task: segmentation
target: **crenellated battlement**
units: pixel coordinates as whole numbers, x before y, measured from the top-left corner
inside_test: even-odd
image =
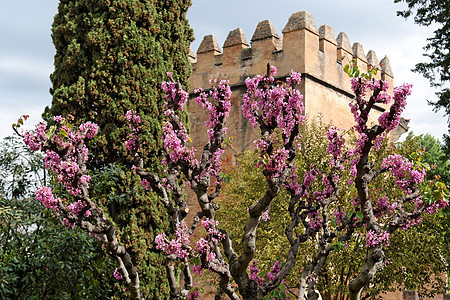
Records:
[[[336,37],[331,26],[322,24],[318,30],[311,14],[305,11],[301,11],[292,14],[282,32],[282,36],[278,35],[272,23],[268,20],[261,21],[257,26],[249,44],[243,30],[238,28],[230,32],[221,49],[214,35],[208,35],[203,38],[195,56],[192,50],[190,55],[193,68],[191,80],[193,88],[200,86],[208,86],[208,81],[213,78],[229,80],[231,84],[238,84],[246,78],[265,72],[267,63],[277,66],[279,76],[286,76],[291,69],[309,75],[334,87],[350,93],[350,80],[343,71],[343,66],[355,58],[361,72],[365,72],[372,67],[379,66],[377,55],[373,50],[365,52],[361,43],[356,42],[351,45],[348,36],[343,32],[339,33]],[[387,56],[382,61],[383,65],[377,77],[386,80],[393,86],[393,75]]]
[[[232,165],[234,156],[244,150],[252,149],[252,143],[259,133],[251,127],[242,115],[240,107],[242,96],[245,90],[245,79],[260,74],[266,74],[267,62],[277,67],[277,76],[284,78],[292,70],[302,73],[302,81],[298,88],[304,96],[305,114],[311,119],[321,113],[324,123],[332,123],[339,127],[347,129],[353,125],[354,121],[348,105],[353,97],[349,76],[343,70],[345,65],[354,59],[362,73],[377,66],[381,69],[375,78],[389,81],[391,95],[393,90],[393,76],[388,57],[383,58],[380,63],[374,50],[369,50],[366,54],[361,43],[355,42],[352,46],[347,35],[343,31],[336,36],[331,25],[321,25],[318,30],[311,14],[305,11],[292,14],[282,32],[282,37],[278,34],[272,23],[268,20],[260,21],[249,43],[242,29],[236,28],[229,33],[221,49],[214,35],[207,35],[203,39],[195,55],[192,48],[190,54],[193,70],[191,78],[191,94],[198,87],[208,88],[210,79],[229,80],[233,91],[231,112],[227,122],[228,134],[234,137],[234,149],[226,151],[225,164]],[[206,141],[203,124],[205,116],[201,109],[193,100],[188,103],[191,122],[191,134],[197,145],[203,145]],[[378,106],[378,115],[374,115],[372,121],[376,119],[386,107]],[[404,128],[398,132],[405,132]]]

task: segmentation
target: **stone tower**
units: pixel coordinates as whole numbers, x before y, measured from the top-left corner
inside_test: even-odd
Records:
[[[304,96],[305,114],[309,119],[321,114],[325,123],[329,122],[341,128],[347,129],[355,124],[348,105],[353,96],[349,77],[342,68],[354,58],[361,72],[366,72],[370,67],[382,66],[375,78],[385,80],[390,84],[389,93],[392,94],[394,77],[387,56],[379,62],[376,54],[372,49],[365,54],[362,44],[356,42],[351,46],[349,39],[343,31],[336,37],[331,26],[323,25],[317,29],[312,15],[304,10],[292,14],[282,32],[282,36],[278,35],[270,20],[260,21],[249,44],[242,30],[238,28],[230,32],[221,49],[214,35],[208,35],[204,37],[195,55],[191,48],[190,57],[193,69],[190,94],[198,87],[208,88],[210,79],[229,80],[232,90],[232,110],[227,122],[228,135],[234,136],[234,148],[226,153],[224,165],[233,165],[235,155],[247,149],[252,149],[253,141],[259,134],[242,115],[240,106],[245,88],[244,79],[266,73],[267,62],[277,67],[277,77],[282,80],[293,70],[302,73],[302,81],[298,88]],[[190,114],[192,139],[197,147],[204,145],[207,140],[203,123],[207,116],[201,107],[194,101],[189,101],[188,108]],[[399,135],[407,130],[407,122],[403,121],[391,136],[394,141]],[[376,106],[373,122],[387,108],[382,106]]]

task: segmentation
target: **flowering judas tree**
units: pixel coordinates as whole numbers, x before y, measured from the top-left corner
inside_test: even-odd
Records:
[[[105,215],[101,207],[97,206],[89,197],[89,184],[90,178],[85,164],[88,158],[88,150],[86,143],[98,133],[98,126],[90,122],[84,123],[77,128],[73,127],[67,119],[55,116],[54,120],[57,125],[48,126],[44,123],[37,124],[35,131],[23,131],[20,135],[31,150],[44,152],[44,167],[52,171],[57,180],[67,191],[69,195],[65,200],[54,196],[51,188],[43,186],[36,189],[36,199],[46,207],[53,210],[67,227],[71,228],[78,226],[100,239],[104,245],[107,253],[116,261],[118,268],[114,274],[117,279],[123,279],[127,282],[132,298],[137,299],[141,298],[139,287],[139,277],[129,255],[124,247],[119,244],[113,224]],[[22,117],[18,123],[19,125],[14,124],[13,127],[18,133],[16,128],[23,123]],[[23,116],[25,120],[28,116]]]
[[[315,245],[308,263],[300,275],[299,298],[317,299],[319,295],[313,289],[330,252],[339,248],[352,238],[356,229],[365,230],[367,253],[365,265],[349,284],[350,299],[357,299],[385,261],[383,248],[389,245],[389,237],[398,228],[405,229],[420,222],[421,215],[426,211],[431,213],[446,206],[446,188],[436,184],[429,185],[429,197],[422,197],[418,191],[427,169],[419,163],[411,162],[397,154],[380,161],[371,161],[371,152],[379,148],[389,132],[397,126],[411,88],[409,84],[394,89],[393,102],[389,109],[378,118],[378,124],[369,126],[369,116],[377,103],[391,103],[387,81],[370,80],[370,76],[352,78],[352,87],[356,95],[350,106],[355,119],[358,136],[354,145],[346,141],[343,131],[332,127],[327,133],[329,144],[327,150],[332,167],[325,171],[314,165],[301,175],[296,171],[294,160],[302,144],[300,129],[305,120],[302,95],[294,87],[300,83],[300,74],[292,71],[284,83],[275,80],[276,69],[270,66],[266,75],[246,80],[247,91],[243,96],[242,112],[251,125],[259,128],[261,135],[254,143],[259,156],[257,167],[261,169],[266,185],[264,194],[254,203],[247,208],[248,216],[245,222],[239,250],[229,233],[216,221],[216,213],[219,207],[215,200],[218,196],[224,183],[220,172],[221,158],[227,144],[224,138],[226,131],[225,122],[230,110],[231,89],[226,81],[214,81],[212,88],[207,91],[198,88],[196,101],[210,113],[206,122],[208,141],[199,156],[188,146],[189,136],[180,116],[188,99],[188,94],[174,80],[161,84],[166,93],[165,117],[163,140],[167,155],[162,159],[166,174],[162,179],[146,167],[139,150],[145,140],[140,140],[141,120],[136,112],[130,111],[126,115],[131,130],[125,147],[133,153],[135,161],[134,170],[140,176],[144,187],[157,193],[172,221],[174,235],[162,233],[155,238],[156,247],[167,254],[166,267],[172,299],[184,298],[195,299],[200,293],[193,286],[193,273],[213,272],[220,278],[216,297],[226,294],[230,299],[260,299],[277,295],[284,291],[284,280],[294,266],[301,245],[313,240]],[[38,200],[59,214],[69,226],[77,225],[102,238],[107,250],[118,262],[118,276],[123,276],[130,286],[133,298],[140,298],[138,276],[124,248],[119,246],[112,223],[105,217],[101,209],[89,200],[88,191],[89,178],[85,166],[87,151],[84,141],[95,134],[96,126],[88,122],[77,129],[71,127],[67,120],[56,117],[59,126],[47,128],[41,123],[34,132],[23,132],[24,140],[32,149],[46,151],[46,167],[51,169],[75,200],[71,203],[53,196],[47,187],[40,188],[36,193]],[[289,246],[284,258],[273,262],[273,267],[263,276],[255,261],[257,230],[261,222],[270,222],[270,207],[284,189],[289,198],[286,208],[290,216],[285,231]],[[189,212],[184,196],[184,186],[190,187],[198,200],[200,211],[194,212],[193,222],[187,225],[186,218]],[[398,190],[391,194],[381,191],[374,192],[370,187],[373,181],[391,179],[395,181]],[[341,178],[348,178],[348,173],[352,177],[346,184],[353,185],[355,192],[350,196],[339,189]],[[207,233],[197,241],[192,241],[192,234],[198,227],[203,227]]]
[[[204,146],[200,161],[196,158],[194,150],[187,147],[189,138],[175,111],[182,110],[187,98],[187,93],[181,90],[181,86],[173,82],[162,84],[167,93],[167,109],[165,113],[168,118],[164,135],[164,142],[169,154],[164,159],[167,176],[162,180],[145,170],[138,152],[137,135],[131,138],[136,160],[136,171],[144,178],[143,183],[160,194],[177,228],[176,237],[170,238],[163,234],[156,238],[157,247],[168,254],[167,267],[173,297],[188,295],[192,282],[189,266],[189,258],[196,263],[192,268],[197,274],[204,269],[217,273],[220,277],[219,295],[224,292],[232,299],[239,298],[230,283],[230,275],[237,285],[241,296],[246,299],[256,299],[264,297],[276,289],[294,266],[300,245],[312,237],[319,236],[316,252],[302,272],[299,297],[317,298],[314,288],[315,281],[331,251],[351,238],[355,228],[364,226],[367,232],[366,241],[368,252],[365,266],[351,282],[349,287],[352,300],[360,296],[362,290],[384,263],[383,247],[389,245],[389,236],[399,227],[405,228],[419,223],[421,214],[426,210],[430,212],[446,206],[447,202],[443,200],[444,189],[434,198],[424,203],[418,191],[425,173],[425,168],[412,163],[398,155],[390,156],[381,162],[374,163],[369,160],[371,151],[378,149],[388,133],[398,125],[411,85],[404,85],[394,90],[394,103],[378,119],[379,124],[372,126],[368,124],[369,116],[376,103],[389,104],[391,97],[387,92],[388,82],[371,80],[365,76],[352,79],[352,87],[356,96],[350,106],[356,122],[355,128],[359,135],[353,147],[346,144],[343,133],[335,127],[328,131],[329,144],[327,152],[331,157],[332,170],[326,173],[313,167],[300,178],[295,169],[293,162],[301,143],[299,128],[304,121],[302,95],[294,88],[300,81],[300,75],[292,71],[285,83],[275,82],[275,70],[272,66],[267,75],[246,80],[247,90],[243,97],[243,113],[251,125],[260,129],[261,138],[255,141],[255,148],[260,154],[258,165],[262,170],[267,184],[266,192],[259,200],[248,208],[248,217],[242,237],[242,250],[237,253],[227,232],[213,219],[218,206],[213,201],[221,190],[222,178],[218,177],[220,165],[219,158],[224,150],[224,122],[229,110],[229,87],[222,81],[208,92],[213,101],[208,101],[205,92],[199,88],[197,100],[211,113],[207,122],[209,142]],[[258,275],[259,271],[253,258],[256,250],[257,227],[260,223],[269,220],[270,205],[282,189],[286,190],[290,198],[287,209],[291,220],[285,231],[290,247],[283,264],[276,261],[266,281]],[[190,227],[183,222],[187,206],[182,197],[182,184],[185,179],[195,193],[201,208]],[[390,172],[400,190],[396,195],[372,194],[369,187],[371,182],[380,177],[388,177]],[[342,199],[337,185],[343,172],[348,172],[353,176],[349,183],[355,185],[356,193],[352,199]],[[207,236],[200,239],[194,247],[188,238],[203,218],[202,224],[207,230]],[[174,276],[174,260],[183,264],[184,286],[179,289]],[[339,207],[344,202],[351,202],[351,207],[347,212]],[[207,194],[212,179],[216,180],[214,193]],[[138,122],[131,122],[133,131],[138,132]],[[313,183],[320,181],[320,188],[313,187]],[[175,201],[168,200],[170,193]]]

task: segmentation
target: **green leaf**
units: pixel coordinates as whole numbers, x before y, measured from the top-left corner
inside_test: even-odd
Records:
[[[344,72],[349,73],[349,64],[346,64],[344,67]]]
[[[64,129],[60,129],[60,133],[59,131],[58,136],[65,138],[67,138],[68,135],[66,130]]]
[[[200,265],[201,263],[201,261],[200,257],[195,257],[192,259],[192,263],[196,265]]]
[[[55,127],[54,125],[50,127],[45,136],[46,136],[47,140],[51,139],[51,138],[54,134],[56,130],[56,125]]]
[[[333,248],[335,251],[339,251],[341,249],[345,246],[345,242],[339,241],[333,244]]]
[[[444,183],[442,182],[438,182],[440,181],[436,182],[435,186],[436,184],[436,187],[441,188],[442,187],[446,187]]]
[[[354,211],[348,211],[345,216],[345,220],[349,220],[352,215],[353,215]]]
[[[363,216],[364,217],[362,212],[361,211],[357,211],[356,214],[356,218],[359,218],[357,219],[363,220]]]
[[[433,198],[435,201],[439,201],[442,197],[443,196],[441,192],[438,190],[436,191],[434,191],[433,194]]]

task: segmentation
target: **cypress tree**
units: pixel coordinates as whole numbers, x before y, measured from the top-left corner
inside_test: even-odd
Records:
[[[52,38],[56,49],[55,70],[51,76],[52,86],[50,90],[53,97],[51,107],[45,108],[44,117],[49,123],[54,115],[73,116],[75,125],[91,120],[99,125],[100,131],[91,147],[90,166],[98,172],[101,181],[91,187],[91,193],[108,210],[110,215],[119,228],[121,242],[125,244],[138,270],[144,295],[149,299],[167,298],[168,290],[163,256],[154,249],[154,238],[156,234],[167,230],[169,222],[164,210],[157,198],[144,194],[131,170],[132,160],[124,144],[129,130],[125,115],[128,110],[137,110],[146,126],[140,136],[146,141],[142,153],[154,170],[161,169],[159,163],[162,153],[161,127],[164,97],[160,86],[168,71],[173,72],[173,78],[187,86],[191,68],[188,59],[189,46],[194,37],[186,19],[186,13],[192,0],[61,0],[52,26]]]

